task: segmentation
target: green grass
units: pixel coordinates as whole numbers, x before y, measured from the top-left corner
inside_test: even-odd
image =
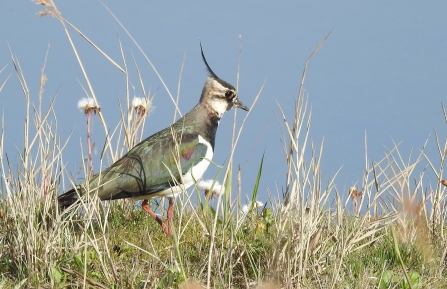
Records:
[[[254,282],[269,282],[294,289],[300,285],[304,288],[330,288],[336,278],[336,287],[361,288],[377,288],[384,271],[391,271],[394,279],[378,288],[391,288],[403,280],[404,275],[397,256],[391,234],[387,229],[371,236],[384,235],[372,244],[367,237],[356,246],[367,245],[361,249],[345,254],[342,249],[343,239],[356,229],[351,216],[345,216],[345,225],[352,225],[334,237],[334,228],[323,229],[317,246],[308,260],[306,274],[298,279],[287,263],[275,263],[275,255],[284,252],[290,262],[297,261],[290,253],[300,250],[299,228],[287,227],[291,234],[278,239],[280,224],[284,220],[275,215],[266,218],[254,212],[246,218],[240,230],[234,233],[237,219],[233,218],[226,227],[217,228],[211,265],[206,262],[210,246],[210,236],[204,233],[195,214],[207,223],[207,216],[201,215],[203,211],[198,209],[184,213],[183,218],[192,220],[184,229],[185,233],[178,240],[180,253],[187,279],[203,284],[206,279],[207,265],[211,266],[212,277],[210,286],[214,288],[245,288]],[[7,288],[27,278],[26,284],[35,287],[50,286],[56,288],[91,286],[100,284],[107,288],[176,288],[186,281],[181,272],[179,261],[174,251],[175,244],[174,240],[166,238],[159,226],[144,212],[137,208],[130,211],[123,209],[124,203],[112,204],[105,223],[108,227],[103,231],[101,222],[92,221],[90,228],[86,229],[82,214],[71,218],[69,227],[61,229],[80,244],[71,244],[62,238],[47,256],[40,250],[36,250],[37,258],[25,259],[23,263],[9,255],[10,251],[5,246],[0,261],[0,269]],[[399,248],[408,272],[417,272],[421,277],[421,283],[428,288],[442,288],[445,276],[445,271],[438,277],[438,263],[440,255],[436,244],[426,244],[434,253],[428,258],[424,257],[424,248],[418,248],[415,244],[400,242]],[[46,230],[41,225],[53,222],[49,220],[35,222],[35,229],[44,234]],[[55,260],[50,267],[42,257]],[[106,251],[110,251],[110,260],[104,256]],[[16,224],[17,220],[8,220],[9,225]],[[35,243],[45,248],[45,243]],[[344,259],[339,269],[339,259]]]
[[[382,159],[366,166],[361,186],[362,195],[355,198],[360,213],[352,209],[352,196],[338,190],[334,179],[322,180],[320,166],[323,147],[308,143],[311,119],[302,89],[308,63],[322,45],[324,40],[307,60],[295,105],[295,114],[290,121],[284,114],[284,137],[287,171],[287,183],[278,185],[287,189],[284,200],[279,192],[261,192],[258,185],[263,174],[271,169],[262,157],[259,161],[259,169],[250,173],[258,176],[246,214],[241,213],[241,191],[231,185],[239,179],[233,169],[233,156],[246,119],[238,130],[234,124],[232,150],[228,162],[216,178],[223,176],[223,192],[212,201],[196,188],[192,188],[176,199],[174,223],[174,238],[167,238],[157,223],[146,214],[137,203],[130,201],[99,202],[93,195],[73,209],[61,210],[57,205],[57,197],[70,181],[71,172],[66,170],[63,160],[67,140],[60,140],[57,130],[57,111],[53,108],[54,97],[46,109],[41,105],[46,77],[42,68],[41,88],[37,97],[30,94],[18,60],[12,55],[13,63],[26,100],[24,145],[18,150],[20,163],[11,163],[4,150],[4,127],[8,120],[3,120],[0,138],[0,288],[325,288],[445,288],[447,284],[445,207],[442,203],[446,196],[446,189],[441,184],[447,143],[440,143],[436,133],[439,156],[430,158],[423,152],[406,160],[401,156],[397,143]],[[119,71],[124,72],[127,95],[121,103],[121,123],[108,126],[102,111],[96,112],[107,134],[101,160],[116,160],[141,139],[148,109],[142,112],[133,108],[129,90],[130,84],[127,63],[123,53],[122,62],[109,59]],[[41,1],[62,24],[81,68],[82,64],[66,24],[82,35],[71,23],[66,22],[52,2]],[[437,177],[435,184],[423,184],[425,171],[415,171],[419,163],[424,163]],[[269,195],[269,205],[260,209],[255,206],[257,194]],[[145,91],[140,74],[132,83],[140,83],[145,99],[150,103],[154,96]],[[153,200],[151,206],[164,214],[165,201]],[[82,68],[90,97],[96,98],[86,72]],[[9,78],[0,72],[0,92]],[[86,161],[83,173],[88,176],[89,165]],[[179,97],[173,98],[165,86],[175,105]],[[262,86],[251,109],[262,91]],[[36,105],[32,99],[40,99]],[[94,46],[105,57],[101,49]]]

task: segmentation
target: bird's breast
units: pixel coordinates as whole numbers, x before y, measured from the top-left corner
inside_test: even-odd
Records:
[[[185,186],[187,188],[194,184],[194,182],[199,180],[203,175],[208,167],[212,159],[213,155],[213,149],[210,143],[203,138],[202,136],[198,135],[199,141],[199,143],[204,144],[207,148],[205,156],[201,159],[196,162],[186,173],[183,177],[183,183]]]
[[[198,135],[199,143],[205,145],[207,149],[204,157],[200,159],[197,159],[197,161],[182,177],[182,183],[150,195],[150,198],[157,197],[175,197],[183,192],[190,187],[202,177],[209,165],[212,159],[213,155],[213,149],[210,143],[203,138],[202,136]],[[146,199],[149,197],[146,195],[138,196],[132,198],[136,199]]]

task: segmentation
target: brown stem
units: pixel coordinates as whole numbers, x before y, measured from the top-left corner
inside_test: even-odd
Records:
[[[87,135],[88,153],[89,171],[90,175],[93,176],[94,174],[93,164],[92,155],[91,135],[91,121],[92,111],[90,108],[87,112]]]

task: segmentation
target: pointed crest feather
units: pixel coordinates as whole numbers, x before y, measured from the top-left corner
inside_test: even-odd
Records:
[[[200,41],[200,45],[202,58],[206,66],[206,69],[209,75],[217,79],[219,79],[219,78],[212,70],[208,64],[203,52],[203,50],[201,42]]]
[[[223,86],[228,89],[234,90],[235,92],[235,88],[229,83],[223,80],[216,75],[212,70],[208,64],[203,52],[203,49],[200,41],[200,45],[202,58],[206,66],[206,70],[208,73],[210,77],[211,77],[218,82]]]

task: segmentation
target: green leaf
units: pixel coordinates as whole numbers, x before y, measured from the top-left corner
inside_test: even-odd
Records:
[[[252,200],[250,210],[253,210],[254,206],[255,208],[255,203],[257,200],[257,196],[259,185],[260,179],[261,179],[263,164],[265,152],[264,151],[261,161],[260,166],[258,172],[257,178],[255,184],[252,195]]]
[[[408,282],[407,279],[403,278],[402,281],[402,288],[407,289],[411,288],[410,287]]]
[[[422,287],[421,277],[419,273],[417,272],[411,271],[413,272],[409,272],[410,281],[413,288],[414,289],[421,289]]]
[[[262,213],[262,217],[265,219],[269,220],[272,216],[272,210],[269,208],[267,208],[263,210]]]
[[[223,207],[224,217],[224,222],[227,223],[229,217],[230,205],[230,201],[231,197],[230,196],[231,192],[232,176],[232,163],[229,164],[230,167],[227,173],[226,178],[225,186],[224,199]]]
[[[214,219],[216,215],[216,210],[210,205],[207,206],[207,207],[213,218]],[[217,224],[220,225],[222,224],[222,221],[220,217],[218,215],[217,220]]]
[[[385,270],[383,274],[382,279],[380,282],[380,288],[387,288],[391,281],[393,276],[393,272],[390,270]]]
[[[56,267],[52,267],[51,270],[52,276],[55,283],[61,283],[61,281],[63,277],[63,272],[57,268]]]
[[[76,265],[80,271],[83,271],[84,268],[82,260],[82,255],[83,254],[79,253],[74,257],[73,256],[73,260]]]
[[[90,273],[89,276],[92,277],[98,281],[99,281],[103,279],[103,275],[100,272],[94,271]]]

